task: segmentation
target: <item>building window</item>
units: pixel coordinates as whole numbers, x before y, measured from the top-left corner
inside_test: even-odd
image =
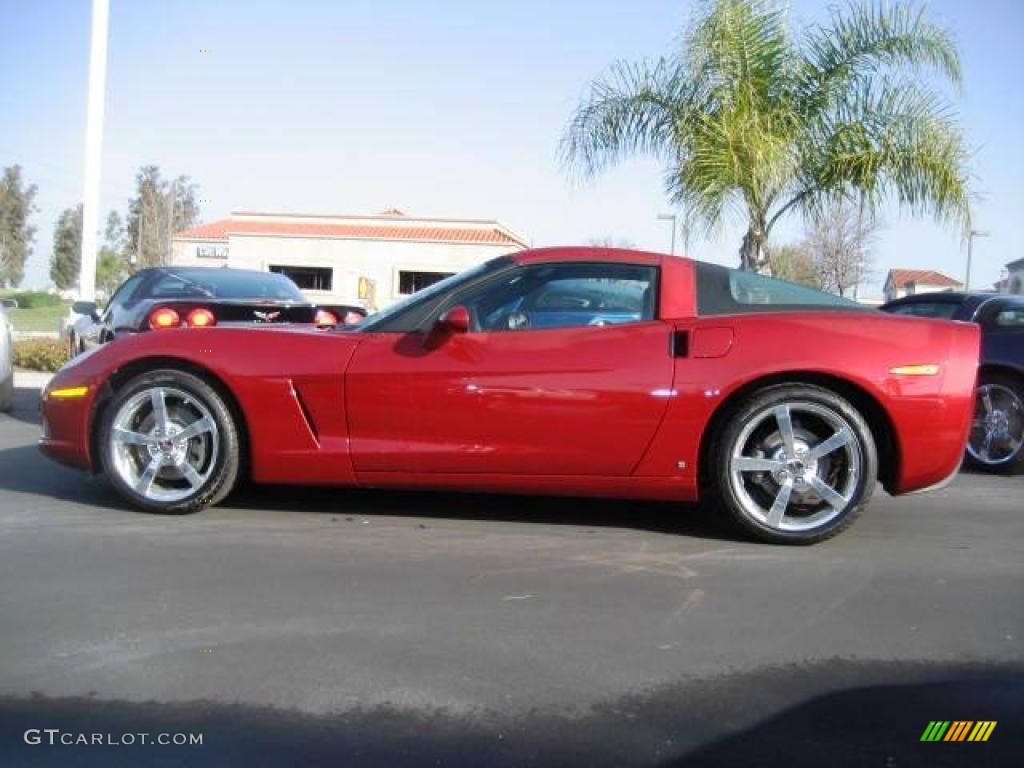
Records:
[[[284,275],[292,280],[299,288],[304,290],[331,291],[333,282],[333,268],[270,265],[269,271],[275,273]]]
[[[454,274],[449,272],[419,271],[404,271],[399,271],[399,288],[398,293],[405,295],[411,294],[428,287]]]
[[[196,254],[199,259],[227,259],[228,255],[228,250],[227,246],[221,246],[201,245],[196,247]]]

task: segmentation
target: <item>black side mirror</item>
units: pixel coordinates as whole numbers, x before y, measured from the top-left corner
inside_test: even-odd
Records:
[[[94,319],[98,319],[97,305],[95,301],[80,300],[74,302],[71,309],[77,314],[89,316]]]

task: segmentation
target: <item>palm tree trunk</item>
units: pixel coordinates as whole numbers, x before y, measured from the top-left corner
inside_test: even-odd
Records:
[[[763,247],[766,239],[763,232],[751,226],[744,236],[740,250],[740,265],[742,270],[760,272],[766,267]]]

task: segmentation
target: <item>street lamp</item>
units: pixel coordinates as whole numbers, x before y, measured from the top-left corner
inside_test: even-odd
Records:
[[[677,222],[677,214],[657,214],[657,220],[671,221],[672,225],[671,244],[670,254],[675,255],[676,234]]]
[[[966,272],[964,290],[970,291],[970,283],[972,262],[973,250],[973,242],[975,237],[987,237],[991,235],[989,231],[971,229],[968,235]]]

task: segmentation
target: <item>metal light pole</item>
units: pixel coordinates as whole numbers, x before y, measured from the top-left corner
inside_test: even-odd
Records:
[[[970,285],[973,251],[973,242],[975,237],[987,237],[991,232],[980,230],[971,229],[968,235],[966,273],[964,290],[970,291]]]
[[[672,225],[671,244],[671,248],[670,253],[675,256],[676,240],[677,218],[677,214],[658,214],[656,219],[660,220],[671,221]]]
[[[107,51],[109,0],[92,0],[92,15],[84,170],[82,240],[80,262],[79,293],[81,298],[91,300],[95,298],[96,258],[98,241],[101,161]]]

